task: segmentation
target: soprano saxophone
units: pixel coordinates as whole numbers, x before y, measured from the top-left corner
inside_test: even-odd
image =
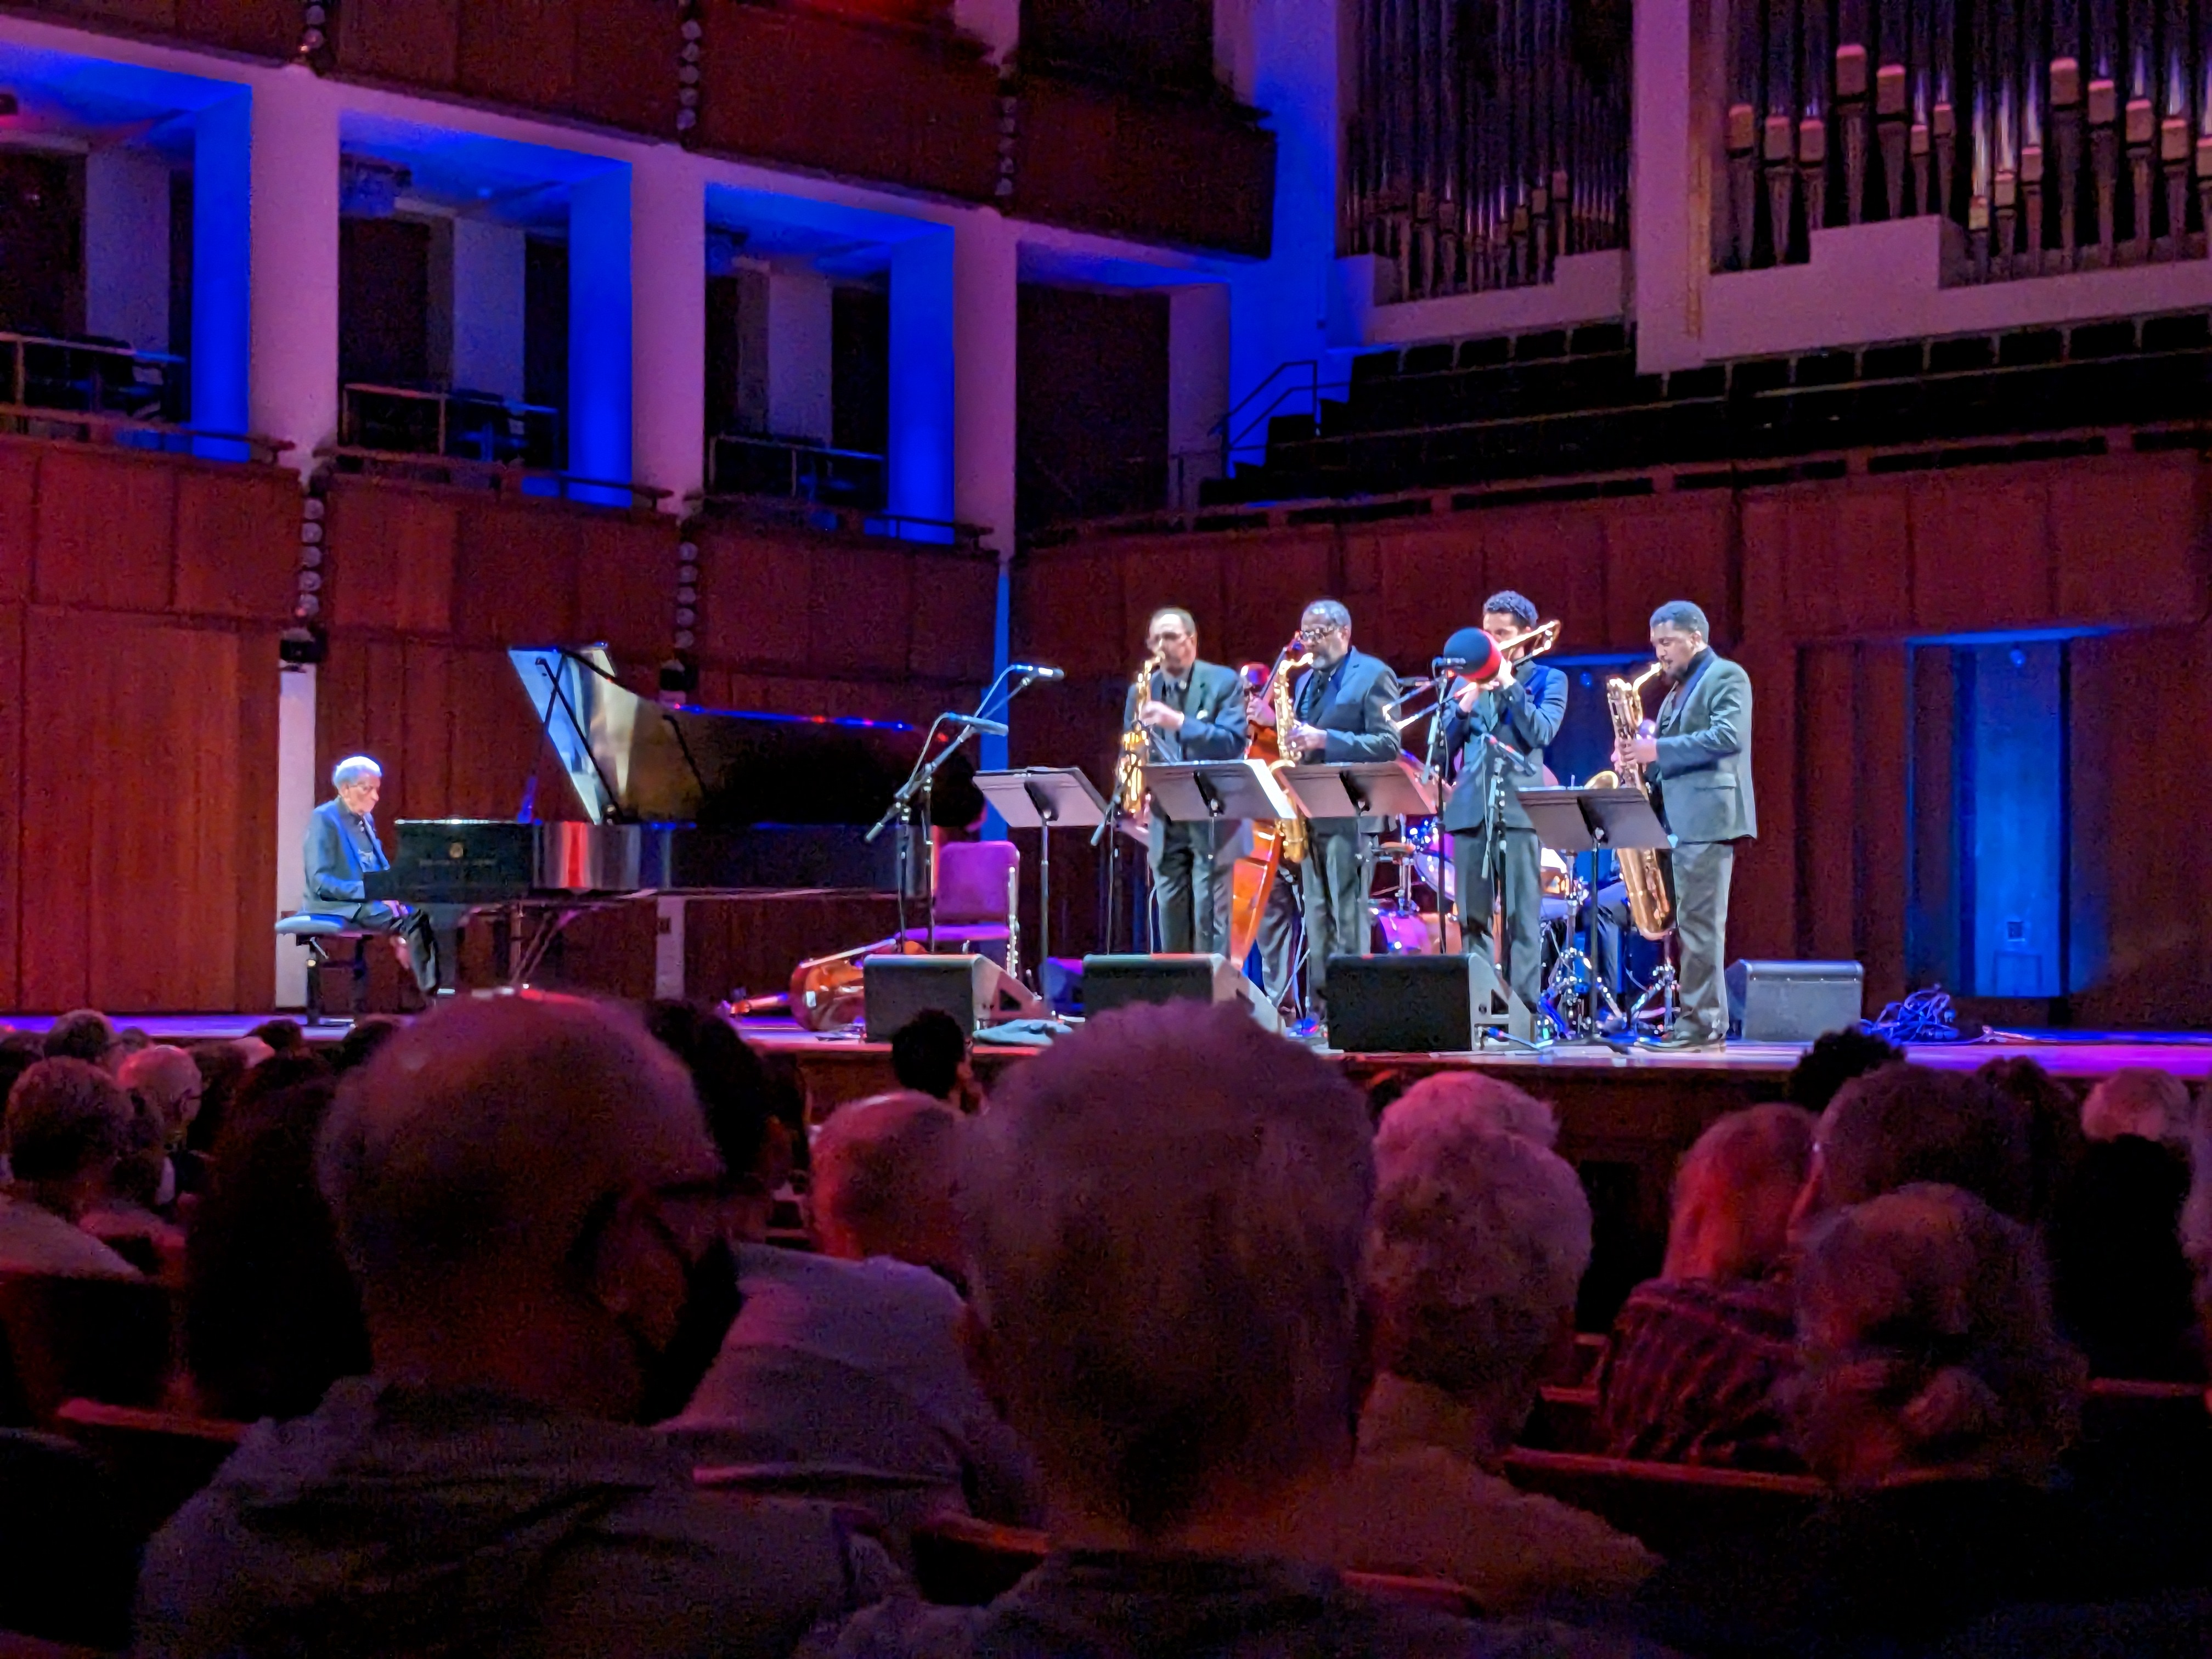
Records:
[[[1655,941],[1663,939],[1673,929],[1674,915],[1655,848],[1618,849],[1616,855],[1633,924],[1643,937]],[[1639,736],[1644,718],[1643,693],[1645,684],[1662,672],[1663,665],[1655,661],[1632,679],[1609,678],[1606,687],[1616,749],[1624,751]],[[1649,793],[1641,763],[1631,760],[1617,773],[1604,770],[1589,779],[1589,787],[1630,786]]]

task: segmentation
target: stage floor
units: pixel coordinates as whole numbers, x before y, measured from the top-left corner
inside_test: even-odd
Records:
[[[1970,1042],[1910,1045],[1913,1062],[1951,1069],[1972,1069],[1996,1057],[2030,1057],[2055,1075],[2091,1081],[2126,1067],[2160,1067],[2192,1082],[2212,1076],[2212,1034],[2182,1032],[2099,1032],[2053,1030],[2014,1032]],[[1468,1066],[1531,1074],[1524,1081],[1540,1093],[1540,1078],[1550,1073],[1717,1073],[1741,1077],[1787,1073],[1807,1045],[1737,1042],[1721,1053],[1684,1055],[1637,1050],[1625,1054],[1601,1043],[1561,1045],[1534,1055],[1500,1047],[1468,1054],[1348,1054],[1342,1058],[1360,1071],[1402,1066],[1424,1070]],[[809,1033],[786,1018],[742,1020],[745,1037],[758,1047],[807,1062],[834,1064],[841,1055],[887,1063],[888,1044],[866,1042],[852,1035]],[[114,1016],[118,1028],[137,1027],[158,1042],[187,1042],[240,1037],[268,1019],[301,1017],[295,1012]],[[0,1027],[43,1033],[54,1021],[50,1014],[0,1014]],[[988,1067],[1033,1053],[1031,1049],[986,1043],[977,1045],[978,1056]],[[337,1041],[349,1028],[347,1021],[334,1020],[305,1029],[310,1041]]]

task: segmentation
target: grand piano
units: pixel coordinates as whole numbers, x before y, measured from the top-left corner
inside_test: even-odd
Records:
[[[590,910],[647,897],[898,894],[901,831],[865,841],[919,757],[921,734],[901,723],[668,708],[623,687],[603,647],[512,648],[507,655],[584,814],[580,820],[400,819],[390,869],[365,874],[366,897],[426,907],[441,937],[441,972],[453,973],[458,927],[486,914],[496,920],[505,979],[526,982],[568,922]],[[927,878],[922,859],[904,860],[916,899]]]

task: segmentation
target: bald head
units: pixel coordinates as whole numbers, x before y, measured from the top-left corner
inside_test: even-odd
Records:
[[[319,1144],[319,1182],[368,1305],[403,1306],[420,1296],[461,1287],[541,1283],[560,1273],[594,1215],[623,1194],[714,1180],[720,1170],[690,1083],[680,1066],[629,1013],[571,998],[528,994],[450,1003],[407,1027],[344,1082]]]
[[[166,1135],[172,1139],[180,1136],[197,1114],[204,1087],[199,1068],[191,1055],[180,1048],[167,1045],[151,1045],[128,1055],[118,1068],[118,1081],[158,1114]]]
[[[915,1091],[903,1091],[847,1104],[833,1115],[811,1143],[811,1196],[814,1230],[824,1254],[852,1260],[882,1255],[958,1274],[963,1267],[960,1224],[955,1206],[959,1114],[945,1103]]]

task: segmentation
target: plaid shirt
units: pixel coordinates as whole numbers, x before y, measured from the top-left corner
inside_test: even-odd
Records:
[[[1727,1283],[1685,1279],[1656,1279],[1637,1287],[1615,1320],[1599,1382],[1598,1431],[1606,1455],[1780,1471],[1802,1469],[1771,1395],[1776,1384],[1795,1374],[1794,1318],[1790,1288],[1778,1280]]]

